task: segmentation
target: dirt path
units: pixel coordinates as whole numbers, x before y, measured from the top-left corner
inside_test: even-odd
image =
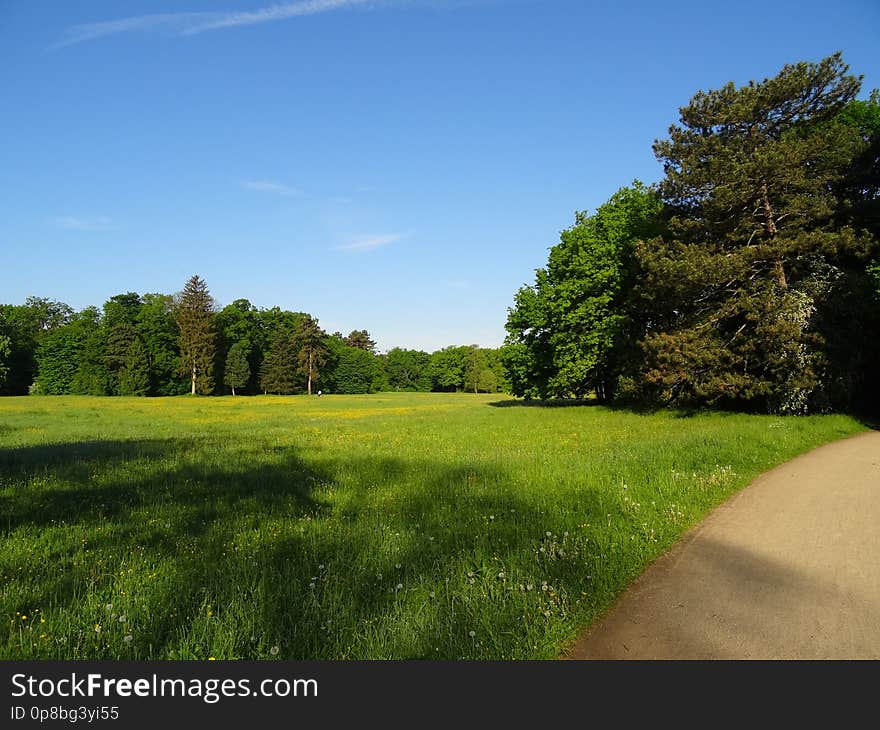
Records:
[[[568,659],[771,659],[880,658],[880,432],[871,432],[818,448],[759,477],[755,482],[723,504],[656,562],[626,592],[608,614],[577,642]]]

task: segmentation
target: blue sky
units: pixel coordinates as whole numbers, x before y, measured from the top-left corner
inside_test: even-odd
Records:
[[[529,281],[577,210],[593,209],[635,177],[651,183],[662,175],[650,149],[696,90],[773,75],[787,62],[817,60],[839,49],[855,73],[865,74],[863,93],[880,85],[880,5],[872,1],[609,3],[560,0],[311,0],[289,3],[267,0],[61,1],[0,0],[0,86],[2,90],[0,188],[0,301],[18,303],[30,294],[60,299],[79,309],[124,291],[175,292],[193,272],[203,276],[221,306],[243,296],[255,304],[312,312],[329,331],[368,328],[383,349],[399,346],[433,349],[455,343],[501,344],[506,311],[517,288]]]

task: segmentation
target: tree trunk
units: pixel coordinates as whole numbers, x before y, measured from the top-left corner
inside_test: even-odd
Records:
[[[235,386],[231,386],[232,391],[232,395],[234,396],[236,395],[235,390]]]
[[[761,191],[764,219],[764,227],[769,239],[774,239],[778,231],[769,197],[768,185],[765,182],[761,187]],[[778,285],[784,290],[788,289],[787,279],[784,268],[783,262],[781,258],[774,259],[773,265],[773,274]]]
[[[311,396],[312,394],[312,354],[310,350],[309,354],[308,369],[308,395]]]
[[[767,184],[765,182],[761,187],[762,202],[763,208],[765,229],[769,237],[771,238],[775,237],[777,230],[776,224],[774,220],[772,207],[769,200],[769,193]]]
[[[196,395],[196,367],[194,364],[192,369],[191,386],[191,395]]]
[[[777,258],[774,262],[773,271],[775,277],[778,285],[784,290],[788,289],[787,279],[784,268],[783,262],[781,258]]]

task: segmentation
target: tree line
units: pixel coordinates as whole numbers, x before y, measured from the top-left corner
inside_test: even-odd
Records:
[[[880,95],[857,100],[862,78],[851,75],[839,52],[817,63],[788,64],[773,78],[696,94],[680,112],[680,120],[653,148],[666,176],[652,187],[637,182],[618,191],[592,214],[581,211],[550,252],[546,266],[537,270],[534,283],[519,290],[508,313],[506,345],[501,353],[514,394],[532,398],[581,398],[593,394],[607,401],[650,405],[716,406],[777,413],[805,413],[835,410],[880,412]]]
[[[397,347],[381,355],[367,330],[327,334],[313,315],[274,308],[259,309],[243,298],[219,309],[203,279],[194,275],[178,295],[125,293],[111,297],[100,309],[93,306],[77,312],[65,303],[31,296],[23,305],[0,305],[0,395],[57,394],[152,396],[191,394],[286,394],[323,392],[353,394],[393,390],[499,392],[506,386],[499,350],[475,346],[451,346],[432,353]]]

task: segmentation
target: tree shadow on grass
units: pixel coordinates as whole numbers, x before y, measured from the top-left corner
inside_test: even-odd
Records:
[[[880,416],[870,415],[860,415],[858,416],[854,416],[859,422],[863,426],[868,429],[874,431],[880,430]]]
[[[642,415],[654,413],[665,409],[655,405],[630,402],[620,402],[604,401],[593,398],[575,399],[556,398],[542,399],[525,399],[511,398],[502,400],[489,402],[485,405],[496,408],[537,408],[541,409],[558,408],[595,408],[599,407],[611,411],[619,411]]]
[[[70,524],[101,524],[139,508],[170,506],[194,520],[216,520],[233,510],[243,500],[253,500],[264,505],[293,502],[300,511],[318,511],[321,506],[310,497],[310,486],[319,478],[292,452],[273,455],[274,463],[239,469],[226,467],[206,468],[188,456],[200,445],[194,439],[142,440],[96,441],[0,449],[0,470],[14,486],[0,497],[0,527],[11,531],[23,525],[35,527]]]
[[[498,408],[524,407],[539,408],[593,407],[598,406],[610,407],[610,405],[597,400],[583,399],[506,399],[504,400],[494,401],[487,403],[488,406]]]
[[[864,640],[865,627],[876,627],[880,621],[880,614],[860,580],[840,580],[847,572],[843,564],[835,566],[833,556],[820,570],[788,549],[774,555],[759,547],[702,532],[684,546],[676,548],[651,567],[592,630],[573,647],[568,658],[585,659],[687,659],[691,660],[782,659],[877,659],[879,649]]]
[[[716,405],[718,406],[664,406],[649,404],[604,402],[598,400],[576,399],[533,399],[529,400],[512,398],[487,403],[486,405],[496,408],[574,408],[601,407],[608,410],[627,412],[637,415],[649,415],[657,413],[670,413],[677,419],[688,419],[707,414],[737,416],[735,415],[771,416],[780,414],[770,414],[743,407]],[[855,412],[839,414],[851,416],[863,426],[871,430],[880,430],[880,416]],[[824,415],[813,413],[812,415]]]
[[[3,613],[41,611],[66,616],[66,643],[51,656],[71,658],[203,658],[210,651],[230,657],[265,657],[270,646],[279,645],[287,658],[446,657],[468,655],[467,624],[481,623],[498,644],[475,653],[484,656],[525,649],[498,637],[522,635],[524,608],[496,560],[538,550],[549,526],[540,501],[511,489],[512,476],[502,469],[469,463],[452,465],[424,459],[305,456],[293,447],[279,447],[250,452],[247,445],[224,446],[186,439],[74,443],[0,450],[0,472],[8,485],[0,495],[0,529],[19,546],[0,558],[0,581],[8,586],[0,598]],[[524,568],[573,591],[582,589],[583,566],[575,562]],[[577,509],[584,519],[605,515],[608,506],[600,493],[583,490],[577,497]],[[109,619],[100,612],[106,603],[127,614],[129,624],[95,635],[93,628]],[[1,654],[12,658],[47,657],[39,647],[23,648],[11,638]],[[136,638],[123,645],[123,629]]]

